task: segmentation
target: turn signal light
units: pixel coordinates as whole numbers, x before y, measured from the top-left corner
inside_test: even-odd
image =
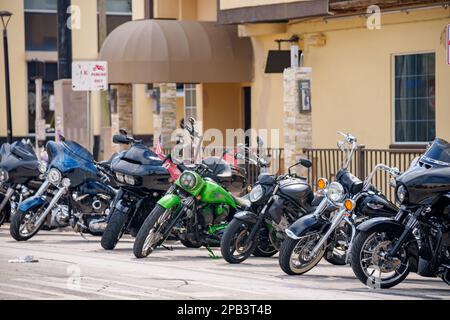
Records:
[[[318,188],[321,190],[325,189],[327,187],[328,183],[327,179],[323,178],[320,178],[317,183]]]
[[[355,207],[355,203],[354,201],[350,199],[346,199],[344,203],[344,206],[347,211],[353,211]]]

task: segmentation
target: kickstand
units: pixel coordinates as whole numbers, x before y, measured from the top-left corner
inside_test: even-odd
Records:
[[[169,251],[173,251],[173,247],[171,245],[170,247],[163,245],[161,245],[162,247]]]
[[[210,247],[211,246],[207,246],[206,248],[208,252],[209,257],[212,259],[220,259],[220,257],[216,255],[215,254]]]
[[[90,242],[90,240],[85,237],[83,232],[80,232],[80,236],[85,240],[88,242]]]

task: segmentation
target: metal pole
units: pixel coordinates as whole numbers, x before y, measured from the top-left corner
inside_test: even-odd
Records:
[[[10,82],[9,60],[8,49],[8,40],[7,29],[4,27],[3,34],[4,59],[5,69],[5,85],[6,103],[6,107],[7,129],[7,142],[12,143],[13,130],[12,127],[11,105]]]
[[[57,12],[58,34],[57,40],[58,50],[58,79],[69,79],[73,76],[71,74],[72,56],[72,35],[71,30],[67,24],[70,17],[70,13],[68,13],[68,9],[71,5],[71,0],[57,0]]]

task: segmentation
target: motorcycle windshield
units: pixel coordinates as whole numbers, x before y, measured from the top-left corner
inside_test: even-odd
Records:
[[[29,144],[25,142],[21,141],[15,141],[11,146],[11,153],[15,155],[17,157],[22,160],[28,161],[37,160],[37,158],[32,146]]]
[[[222,159],[215,157],[207,157],[209,158],[205,158],[202,162],[210,168],[217,177],[231,177],[232,175],[232,170],[230,164],[225,161]]]
[[[63,143],[49,142],[47,145],[47,151],[49,155],[50,167],[58,168],[63,174],[77,168],[83,168],[92,172],[96,172],[96,168],[94,164],[94,159],[90,152],[76,142],[67,140]]]
[[[442,165],[446,166],[450,166],[450,144],[446,141],[442,139],[436,139],[422,157],[421,160],[428,163]]]

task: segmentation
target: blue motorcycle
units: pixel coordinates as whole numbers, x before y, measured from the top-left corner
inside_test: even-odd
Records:
[[[109,161],[101,163],[95,162],[94,158],[90,152],[76,142],[61,138],[61,142],[48,142],[46,147],[49,159],[48,166],[45,176],[45,180],[34,196],[21,203],[16,214],[11,217],[10,234],[16,241],[26,241],[36,235],[43,226],[50,226],[50,228],[71,226],[76,232],[97,235],[101,235],[106,225],[106,217],[108,213],[111,200],[115,198],[116,190],[111,186],[112,180]]]

